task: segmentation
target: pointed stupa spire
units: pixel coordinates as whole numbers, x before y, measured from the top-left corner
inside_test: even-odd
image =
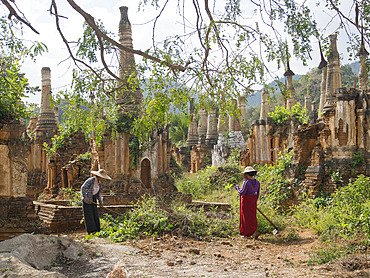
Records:
[[[361,45],[359,51],[359,52],[355,55],[360,57],[360,68],[358,78],[359,76],[359,89],[362,90],[366,90],[368,86],[368,76],[366,68],[366,61],[367,57],[369,54],[365,48],[363,32],[362,30]]]
[[[323,69],[321,68],[327,67],[327,62],[324,57],[321,46],[321,42],[319,40],[319,46],[321,58],[320,65],[319,63],[318,69]]]
[[[321,117],[325,103],[326,99],[325,100],[326,95],[326,91],[327,73],[327,64],[328,64],[324,57],[320,42],[319,40],[319,44],[321,59],[321,61],[318,67],[320,69],[322,69],[322,79],[320,89],[320,95],[319,112],[319,116]]]
[[[51,137],[57,128],[57,124],[54,111],[51,107],[51,103],[50,99],[51,95],[51,72],[49,67],[43,67],[41,71],[42,86],[42,90],[40,110],[40,114],[39,114],[36,126],[36,133],[37,137],[45,139],[45,137]]]
[[[284,72],[284,76],[288,77],[289,76],[293,76],[295,75],[293,71],[290,69],[289,60],[288,58],[287,63],[287,69],[285,73]]]
[[[119,43],[125,47],[129,49],[133,49],[133,44],[132,35],[131,24],[128,18],[128,7],[122,6],[120,9],[120,14],[119,29],[118,33],[119,37]],[[133,52],[126,51],[120,48],[119,53],[119,76],[122,80],[127,81],[136,72],[135,65],[135,60]],[[140,103],[141,99],[141,93],[136,84],[130,84],[131,88],[127,88],[123,93],[123,94],[117,97],[117,102],[122,106],[128,107],[130,106],[135,107]]]
[[[261,105],[260,116],[260,120],[267,120],[268,114],[270,111],[269,100],[268,102],[269,93],[267,87],[264,87],[261,96]]]
[[[368,56],[369,54],[365,47],[364,41],[364,37],[363,32],[362,30],[361,39],[361,45],[359,51],[359,52],[355,55],[360,57],[363,56]]]
[[[287,100],[287,108],[290,109],[296,104],[295,95],[295,90],[293,84],[293,76],[295,75],[294,73],[290,68],[289,61],[289,57],[287,60],[287,69],[284,75],[287,79],[287,89],[289,96]]]
[[[339,53],[337,47],[337,34],[329,34],[330,44],[330,52],[328,56],[328,65],[326,89],[325,104],[323,110],[328,111],[332,110],[333,106],[334,106],[336,90],[342,86],[341,84],[340,63],[340,58]]]

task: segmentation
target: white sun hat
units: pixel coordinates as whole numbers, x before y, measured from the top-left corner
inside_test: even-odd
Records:
[[[96,176],[98,176],[105,179],[111,180],[111,178],[106,172],[104,169],[100,169],[97,171],[91,171],[91,175],[92,174]]]
[[[256,170],[251,166],[247,166],[242,173],[243,174],[253,172],[257,172],[257,170]]]

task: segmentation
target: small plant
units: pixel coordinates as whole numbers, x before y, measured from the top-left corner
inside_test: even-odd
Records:
[[[365,162],[364,158],[364,154],[362,153],[358,153],[354,152],[352,158],[351,167],[357,167],[362,166]]]
[[[89,161],[91,158],[91,153],[90,153],[86,152],[88,153],[78,155],[78,159],[79,159],[85,162],[85,161]]]
[[[240,150],[238,149],[232,149],[230,154],[228,158],[228,162],[231,163],[235,163],[233,164],[239,163],[240,154]]]
[[[337,170],[333,170],[330,175],[331,181],[336,184],[339,185],[341,185],[343,182],[342,174],[338,168]]]
[[[292,228],[290,228],[288,233],[287,234],[285,238],[285,241],[290,241],[299,240],[301,238],[298,233],[296,229]]]
[[[281,208],[285,205],[287,201],[291,199],[293,195],[295,190],[295,186],[299,185],[299,184],[285,178],[285,174],[286,170],[290,167],[293,161],[293,150],[284,154],[283,153],[279,153],[278,163],[275,165],[265,165],[260,168],[258,173],[257,178],[263,186],[263,190],[261,196],[262,201],[269,203],[275,208]]]
[[[82,198],[81,193],[79,190],[75,190],[71,188],[61,188],[60,190],[64,199],[66,200],[68,205],[73,206],[82,206]]]
[[[309,264],[307,265],[323,264],[327,263],[333,260],[344,256],[348,253],[345,248],[341,246],[335,245],[331,247],[320,247],[310,254],[310,258],[307,263]]]

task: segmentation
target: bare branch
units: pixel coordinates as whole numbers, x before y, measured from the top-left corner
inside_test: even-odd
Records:
[[[39,32],[25,19],[24,19],[18,15],[18,14],[7,0],[1,0],[2,3],[6,6],[10,13],[9,13],[8,17],[10,20],[12,16],[16,17],[17,19],[26,25],[34,32],[37,34],[39,34]]]
[[[56,20],[56,26],[59,33],[63,41],[66,46],[70,56],[74,62],[75,65],[79,68],[78,62],[82,64],[89,69],[104,83],[104,80],[98,72],[89,65],[82,60],[79,59],[74,56],[72,51],[66,38],[61,30],[59,22],[59,17],[56,2],[55,4],[55,0],[52,0],[51,9],[50,8],[50,13],[54,15]]]
[[[174,65],[146,53],[139,50],[132,49],[124,46],[111,38],[102,32],[98,27],[95,22],[94,17],[87,13],[82,9],[72,0],[67,0],[67,1],[75,11],[76,11],[85,18],[85,20],[89,25],[95,32],[97,36],[102,38],[118,48],[127,52],[136,54],[143,57],[158,63],[163,64],[174,70],[185,71],[187,68],[183,66],[179,65]]]

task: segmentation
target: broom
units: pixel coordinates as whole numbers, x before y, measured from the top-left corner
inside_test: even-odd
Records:
[[[275,228],[273,232],[272,231],[273,235],[276,235],[278,232],[278,227],[275,225],[273,223],[261,210],[257,207],[257,209],[259,212],[260,213],[261,213],[263,217],[265,217],[274,228]]]

